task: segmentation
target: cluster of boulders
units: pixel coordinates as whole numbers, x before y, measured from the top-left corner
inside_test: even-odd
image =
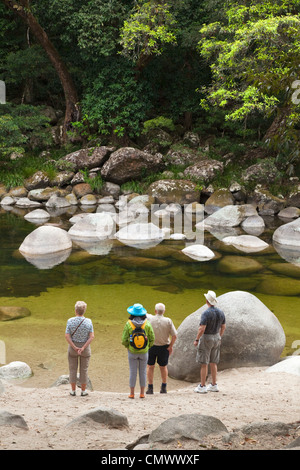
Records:
[[[24,186],[12,188],[7,192],[5,187],[0,184],[0,197],[2,206],[37,207],[42,203],[50,207],[63,207],[75,205],[96,205],[103,196],[110,196],[116,200],[123,194],[122,185],[129,181],[136,181],[152,173],[160,173],[163,178],[149,185],[148,195],[154,197],[158,204],[178,203],[182,205],[197,202],[205,203],[205,210],[207,214],[211,214],[217,210],[228,205],[238,205],[249,204],[254,206],[260,216],[277,215],[288,218],[294,218],[299,217],[300,209],[299,179],[294,178],[294,191],[286,198],[273,196],[266,188],[275,177],[276,169],[275,165],[269,162],[267,166],[265,162],[253,164],[244,172],[242,180],[245,184],[250,181],[257,183],[253,191],[248,194],[243,185],[233,181],[228,188],[214,189],[214,183],[223,172],[228,160],[221,161],[198,155],[177,151],[169,151],[166,156],[158,152],[154,154],[131,147],[123,147],[117,150],[113,147],[101,146],[99,147],[85,148],[71,153],[55,162],[57,169],[57,174],[50,178],[45,171],[40,170],[24,181]],[[100,194],[96,194],[85,180],[84,171],[92,179],[99,175],[104,179]],[[164,170],[170,165],[187,167],[175,178],[172,172]],[[63,197],[65,201],[57,197]]]
[[[216,259],[217,254],[204,245],[204,231],[208,230],[225,245],[230,245],[245,253],[256,253],[271,249],[270,245],[258,236],[265,230],[265,221],[257,212],[256,208],[251,204],[229,205],[216,210],[210,215],[205,216],[206,206],[198,203],[180,204],[156,204],[157,198],[153,196],[123,196],[117,201],[103,197],[93,208],[93,212],[83,210],[68,219],[71,226],[68,230],[47,223],[51,215],[49,202],[59,204],[62,209],[67,200],[65,197],[55,195],[50,198],[44,208],[34,209],[24,215],[27,220],[39,226],[27,236],[19,248],[21,253],[31,262],[41,268],[47,257],[50,267],[60,263],[67,259],[71,252],[74,243],[87,251],[104,255],[111,251],[113,240],[117,240],[125,245],[144,249],[158,245],[165,239],[186,240],[190,244],[182,250],[183,254],[197,261]],[[300,255],[300,217],[294,220],[284,219],[286,223],[276,229],[273,235],[273,244],[280,256],[290,262],[299,263]],[[183,214],[186,220],[182,223]]]
[[[54,227],[41,230],[33,244],[35,248],[28,249],[28,245],[24,244],[21,251],[26,255],[44,255],[46,247],[50,253],[59,253],[59,259],[65,260],[71,249],[71,239],[88,243],[111,238],[112,233],[120,241],[133,245],[143,242],[159,243],[166,235],[179,239],[185,238],[183,233],[167,233],[156,226],[164,219],[174,215],[183,208],[185,213],[196,215],[196,230],[208,230],[218,237],[224,238],[224,242],[251,252],[263,250],[268,245],[257,238],[265,229],[264,216],[276,216],[288,223],[300,217],[300,194],[298,190],[287,199],[275,197],[260,185],[249,195],[240,184],[233,182],[229,188],[214,190],[211,183],[223,171],[225,163],[204,157],[200,158],[189,153],[170,151],[164,157],[160,152],[153,153],[130,147],[124,147],[117,150],[112,147],[102,146],[82,149],[67,155],[55,163],[61,169],[51,181],[45,172],[39,171],[25,181],[22,187],[11,188],[8,192],[0,184],[0,203],[3,208],[14,211],[22,209],[29,210],[25,217],[31,222],[39,225],[47,223],[52,215],[67,211],[71,216],[79,208],[84,212],[93,211],[99,214],[77,221],[67,235],[57,231],[54,237]],[[177,165],[186,165],[185,169],[178,179],[168,172],[163,172],[164,178],[150,184],[146,195],[140,196],[122,191],[122,184],[128,181],[137,180],[151,172],[161,171],[170,163]],[[278,245],[278,252],[283,246],[285,251],[288,239],[293,248],[298,248],[298,219],[289,224],[274,235],[274,240]],[[265,162],[248,168],[244,176],[245,182],[254,178],[261,184],[262,175],[266,175]],[[83,170],[88,171],[91,179],[100,174],[104,182],[100,194],[94,192],[90,184],[84,182]],[[212,254],[202,247],[196,247],[202,251],[198,255],[193,247],[191,255],[200,260],[210,258]],[[239,226],[247,235],[236,237],[234,233],[219,233],[225,230],[232,229]],[[154,223],[149,226],[149,209],[156,205]],[[288,260],[298,258],[298,253],[282,254]],[[276,168],[266,167],[269,175],[275,176]],[[194,179],[204,181],[205,187],[195,184]],[[143,225],[131,226],[137,222],[143,222]],[[120,229],[116,236],[116,226]]]
[[[254,164],[245,170],[242,177],[242,184],[232,181],[229,187],[218,191],[214,190],[214,183],[223,172],[229,159],[224,157],[224,161],[215,160],[203,155],[171,150],[165,155],[158,152],[154,153],[132,147],[117,148],[105,146],[98,147],[86,148],[70,153],[58,161],[53,162],[57,168],[57,175],[50,178],[45,171],[40,170],[25,180],[24,187],[12,188],[7,194],[4,186],[0,187],[0,195],[2,205],[9,205],[16,204],[22,207],[35,205],[34,203],[47,202],[51,196],[59,190],[61,195],[66,196],[69,204],[96,204],[98,194],[94,195],[90,185],[85,183],[84,171],[92,179],[100,175],[104,183],[101,190],[101,196],[113,196],[116,200],[122,192],[122,184],[131,181],[137,181],[150,174],[157,173],[162,174],[162,179],[151,184],[149,188],[149,195],[155,195],[159,204],[175,202],[181,204],[193,202],[202,202],[207,199],[207,213],[211,213],[218,208],[228,205],[249,203],[256,206],[260,215],[275,215],[287,207],[292,207],[287,216],[299,215],[300,206],[299,183],[298,178],[293,178],[293,184],[294,190],[286,198],[273,196],[266,188],[276,177],[278,171],[273,163],[268,161],[268,165],[264,162]],[[175,177],[174,173],[166,170],[170,165],[179,166],[185,169]],[[248,194],[244,187],[250,182],[255,183],[255,189]],[[46,155],[49,160],[51,155]]]
[[[271,195],[261,184],[261,174],[265,175],[263,163],[254,165],[245,172],[245,181],[255,177],[259,183],[251,194],[247,194],[242,185],[233,182],[228,188],[214,190],[211,182],[223,171],[224,163],[204,157],[193,161],[190,154],[169,151],[166,157],[157,152],[153,154],[130,147],[124,147],[117,150],[112,147],[102,146],[82,149],[67,155],[57,162],[58,167],[63,168],[51,181],[45,172],[39,171],[25,181],[23,187],[11,188],[8,192],[0,186],[0,205],[9,210],[27,209],[28,213],[24,216],[27,220],[38,225],[46,224],[52,216],[66,211],[71,216],[81,209],[82,213],[70,219],[73,225],[68,233],[56,227],[41,227],[19,249],[25,257],[42,257],[50,253],[55,259],[48,263],[50,267],[65,260],[71,252],[72,241],[92,245],[95,253],[106,254],[110,249],[108,240],[115,239],[132,246],[160,243],[166,236],[179,240],[190,238],[182,231],[173,233],[166,227],[160,228],[162,223],[184,210],[184,215],[194,217],[195,224],[188,227],[190,232],[207,230],[225,243],[247,252],[258,252],[268,248],[268,244],[258,237],[265,231],[265,216],[276,216],[285,223],[274,232],[273,242],[279,254],[288,261],[299,263],[299,248],[300,194],[298,190],[287,199]],[[150,184],[147,194],[141,195],[122,191],[122,183],[139,178],[148,173],[163,170],[167,160],[179,164],[189,164],[177,180],[167,173],[164,178]],[[184,254],[200,261],[214,258],[215,254],[198,242],[197,246],[187,247]],[[82,170],[88,171],[91,178],[100,174],[104,182],[100,195],[94,192],[89,184],[85,182]],[[208,184],[202,188],[194,182],[194,177]],[[275,170],[269,163],[268,172],[275,177]],[[95,247],[99,240],[103,242],[101,246]],[[243,231],[235,234],[236,227]],[[152,219],[149,225],[149,213]]]
[[[178,449],[178,445],[182,442],[186,443],[191,441],[194,450],[197,444],[203,450],[222,450],[229,449],[233,450],[242,448],[253,449],[253,444],[259,444],[256,449],[269,449],[273,450],[277,448],[276,441],[281,441],[285,435],[292,438],[285,443],[281,442],[281,448],[286,450],[290,449],[299,450],[300,439],[297,434],[297,423],[268,422],[268,423],[258,421],[250,424],[234,428],[232,432],[228,430],[221,420],[213,416],[197,413],[190,414],[184,414],[170,418],[164,421],[148,435],[142,437],[126,447],[127,449],[142,450],[173,448]],[[247,443],[250,444],[248,448]]]

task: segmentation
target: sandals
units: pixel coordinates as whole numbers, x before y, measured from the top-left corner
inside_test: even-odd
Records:
[[[128,397],[128,398],[133,399],[134,399],[134,394],[130,394]],[[140,394],[140,398],[145,398],[145,395],[144,394]]]

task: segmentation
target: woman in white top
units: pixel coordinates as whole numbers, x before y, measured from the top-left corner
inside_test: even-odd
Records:
[[[86,302],[78,301],[75,305],[75,317],[68,319],[65,333],[65,337],[69,345],[68,348],[69,376],[69,381],[71,385],[71,390],[70,394],[75,397],[76,391],[77,370],[79,365],[80,376],[79,379],[81,386],[81,396],[85,396],[89,394],[86,391],[86,386],[88,379],[88,369],[91,353],[90,343],[94,338],[94,333],[92,321],[84,316],[87,306]]]

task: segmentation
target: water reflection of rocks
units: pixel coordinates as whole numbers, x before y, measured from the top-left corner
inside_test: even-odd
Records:
[[[172,203],[158,206],[149,196],[144,195],[128,200],[124,196],[115,201],[110,197],[101,198],[96,205],[65,205],[56,196],[57,208],[53,204],[36,209],[2,205],[2,214],[9,214],[26,219],[26,236],[18,246],[26,260],[39,270],[57,269],[64,278],[71,274],[73,279],[84,275],[76,273],[76,267],[85,265],[85,272],[93,271],[99,282],[126,282],[126,276],[133,273],[136,281],[146,285],[153,285],[162,291],[177,292],[183,289],[196,286],[200,278],[202,287],[239,288],[277,293],[276,285],[280,285],[281,276],[292,277],[290,295],[299,295],[300,288],[298,284],[300,252],[300,218],[294,220],[284,217],[261,217],[251,204],[225,206],[208,215],[203,204],[193,203],[182,206]],[[55,236],[48,235],[48,241],[30,245],[29,240],[38,229],[47,231],[56,226],[57,231]],[[285,272],[273,269],[273,265],[290,266],[289,270]],[[70,241],[70,246],[61,247],[60,236]],[[293,208],[289,208],[287,215],[300,216]],[[27,237],[28,251],[21,250]],[[155,272],[155,280],[148,272]],[[286,240],[292,241],[292,246],[286,244]]]

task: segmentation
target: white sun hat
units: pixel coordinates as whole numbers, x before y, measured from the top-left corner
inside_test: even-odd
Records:
[[[210,305],[215,305],[217,303],[216,294],[214,291],[209,290],[206,295],[205,293],[204,295],[206,299]]]

